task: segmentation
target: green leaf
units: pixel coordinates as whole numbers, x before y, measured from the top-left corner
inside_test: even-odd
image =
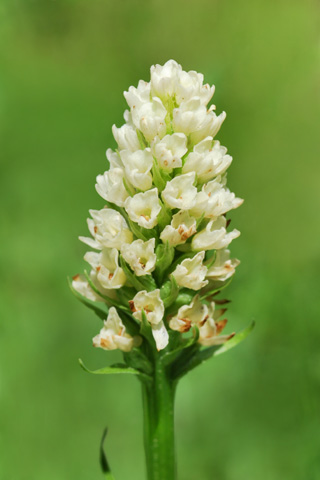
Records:
[[[192,346],[198,341],[199,337],[199,330],[198,328],[195,324],[192,329],[193,331],[193,336],[187,339],[183,339],[183,340],[180,346],[173,350],[165,353],[162,358],[165,365],[167,365],[171,363],[181,354],[183,350],[188,349]]]
[[[92,301],[83,296],[73,288],[72,283],[69,277],[68,276],[68,281],[69,287],[72,292],[77,299],[82,303],[89,308],[94,311],[94,312],[100,319],[104,320],[107,318],[108,314],[108,308],[106,304],[105,307],[106,311],[102,308],[100,308]]]
[[[156,262],[155,275],[159,285],[161,285],[164,277],[173,260],[174,256],[174,248],[170,246],[168,242],[164,244],[162,243],[157,246],[155,252],[157,257]]]
[[[196,292],[190,292],[185,289],[180,289],[179,293],[176,299],[173,303],[168,309],[167,314],[174,314],[181,306],[186,305],[190,305],[193,299],[196,294]]]
[[[100,463],[102,470],[105,475],[105,479],[110,480],[114,480],[114,476],[112,475],[111,471],[106,455],[104,451],[104,443],[108,430],[109,429],[105,428],[102,437],[100,444]]]
[[[130,187],[126,179],[124,177],[123,180],[123,184],[125,188],[125,189],[129,195],[130,196],[132,197],[135,193],[135,192],[134,188]]]
[[[224,289],[228,286],[229,286],[232,280],[233,280],[233,276],[224,282],[214,281],[210,281],[204,288],[200,290],[200,300],[203,300]]]
[[[149,380],[152,378],[147,375],[139,371],[124,364],[116,364],[98,369],[96,370],[89,370],[84,364],[81,359],[79,359],[79,363],[82,369],[88,373],[93,374],[103,375],[116,374],[128,374],[140,376],[140,377],[145,380]]]
[[[160,206],[161,204],[161,209],[159,214],[158,217],[158,225],[161,232],[171,221],[172,217],[172,212],[170,208],[166,207],[164,203],[163,203],[159,200]]]
[[[138,139],[142,150],[143,150],[150,145],[149,144],[145,138],[143,134],[140,130],[136,129]]]
[[[158,188],[159,193],[160,193],[165,189],[167,182],[171,181],[171,176],[166,172],[162,169],[160,167],[156,159],[154,158],[153,162],[152,173],[153,181],[154,185]]]
[[[255,322],[253,321],[250,325],[240,332],[238,333],[233,337],[222,345],[214,354],[216,356],[226,352],[227,351],[233,348],[243,341],[251,332],[255,326]]]
[[[204,263],[208,270],[209,269],[210,269],[214,263],[216,259],[216,250],[210,250],[206,252],[205,259],[205,263]]]
[[[240,332],[229,340],[225,342],[222,346],[216,345],[196,351],[195,353],[191,355],[189,359],[178,365],[177,366],[173,374],[175,378],[179,378],[213,356],[216,356],[225,352],[229,350],[237,345],[247,337],[254,327],[255,323],[256,322],[252,322],[247,328]]]
[[[124,352],[123,356],[125,361],[129,366],[133,368],[141,371],[147,374],[151,374],[153,372],[153,368],[152,364],[144,353],[138,348],[134,348],[129,352]]]
[[[142,241],[147,241],[152,238],[156,237],[156,233],[154,229],[146,229],[142,227],[141,227],[136,223],[132,221],[128,216],[127,219],[127,223],[129,224],[130,228],[136,238],[144,240]]]
[[[179,293],[179,287],[173,275],[170,275],[170,279],[166,282],[164,283],[160,289],[160,296],[163,301],[165,308],[166,308],[173,304],[177,298],[177,297]]]

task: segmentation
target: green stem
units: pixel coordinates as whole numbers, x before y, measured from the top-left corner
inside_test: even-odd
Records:
[[[176,480],[176,469],[174,439],[174,400],[176,383],[171,380],[159,354],[157,352],[155,360],[154,378],[152,383],[142,385],[144,420],[144,443],[146,458],[148,480]]]

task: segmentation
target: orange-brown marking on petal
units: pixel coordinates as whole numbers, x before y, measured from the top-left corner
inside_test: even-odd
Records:
[[[96,226],[94,226],[94,233],[97,233],[98,229],[98,227]]]
[[[71,278],[75,281],[79,281],[80,280],[80,276],[81,275],[77,274]]]
[[[129,303],[130,310],[133,312],[136,312],[137,311],[135,307],[134,302],[135,301],[131,300],[127,303]]]
[[[207,316],[200,322],[199,323],[200,326],[203,326],[205,324],[209,317],[209,315],[205,315]]]
[[[223,319],[223,320],[216,322],[217,334],[221,333],[224,328],[225,327],[227,323],[227,319]]]
[[[96,269],[97,273],[98,272],[101,270],[101,266],[97,266]]]
[[[180,327],[179,331],[182,333],[188,332],[190,330],[191,326],[191,320],[190,320],[187,318],[183,318],[181,319],[184,323],[184,325]]]
[[[110,345],[110,343],[109,339],[101,338],[100,340],[100,344],[102,347],[106,347],[107,349]]]
[[[115,275],[113,273],[109,273],[108,277],[110,281],[113,277]]]

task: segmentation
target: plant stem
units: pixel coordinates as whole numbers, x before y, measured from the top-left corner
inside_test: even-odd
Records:
[[[144,421],[144,443],[146,458],[148,480],[176,480],[176,467],[174,441],[174,402],[176,382],[171,380],[158,352],[155,357],[154,366],[154,376],[152,384],[142,384]]]

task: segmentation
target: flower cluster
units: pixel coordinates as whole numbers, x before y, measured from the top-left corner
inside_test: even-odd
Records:
[[[226,310],[217,307],[221,300],[215,302],[213,296],[234,273],[239,261],[230,258],[229,243],[241,233],[236,229],[228,231],[227,212],[240,206],[242,201],[226,187],[227,174],[232,158],[215,137],[225,118],[225,113],[216,114],[214,105],[208,106],[215,88],[203,83],[203,75],[194,71],[186,72],[172,59],[162,66],[158,65],[151,67],[151,82],[140,81],[137,88],[131,87],[124,94],[129,107],[124,114],[125,124],[119,128],[114,125],[112,131],[118,146],[116,150],[107,149],[109,169],[97,177],[96,190],[107,204],[100,210],[91,210],[88,225],[91,236],[79,238],[94,250],[86,253],[84,258],[91,268],[89,274],[74,277],[72,285],[78,294],[93,302],[103,302],[108,308],[108,316],[100,333],[93,340],[94,345],[108,350],[118,348],[126,353],[142,342],[140,325],[148,324],[157,350],[164,350],[171,340],[189,331],[196,332],[198,345],[209,346],[223,344],[231,335],[219,335],[227,321],[219,319]]]

